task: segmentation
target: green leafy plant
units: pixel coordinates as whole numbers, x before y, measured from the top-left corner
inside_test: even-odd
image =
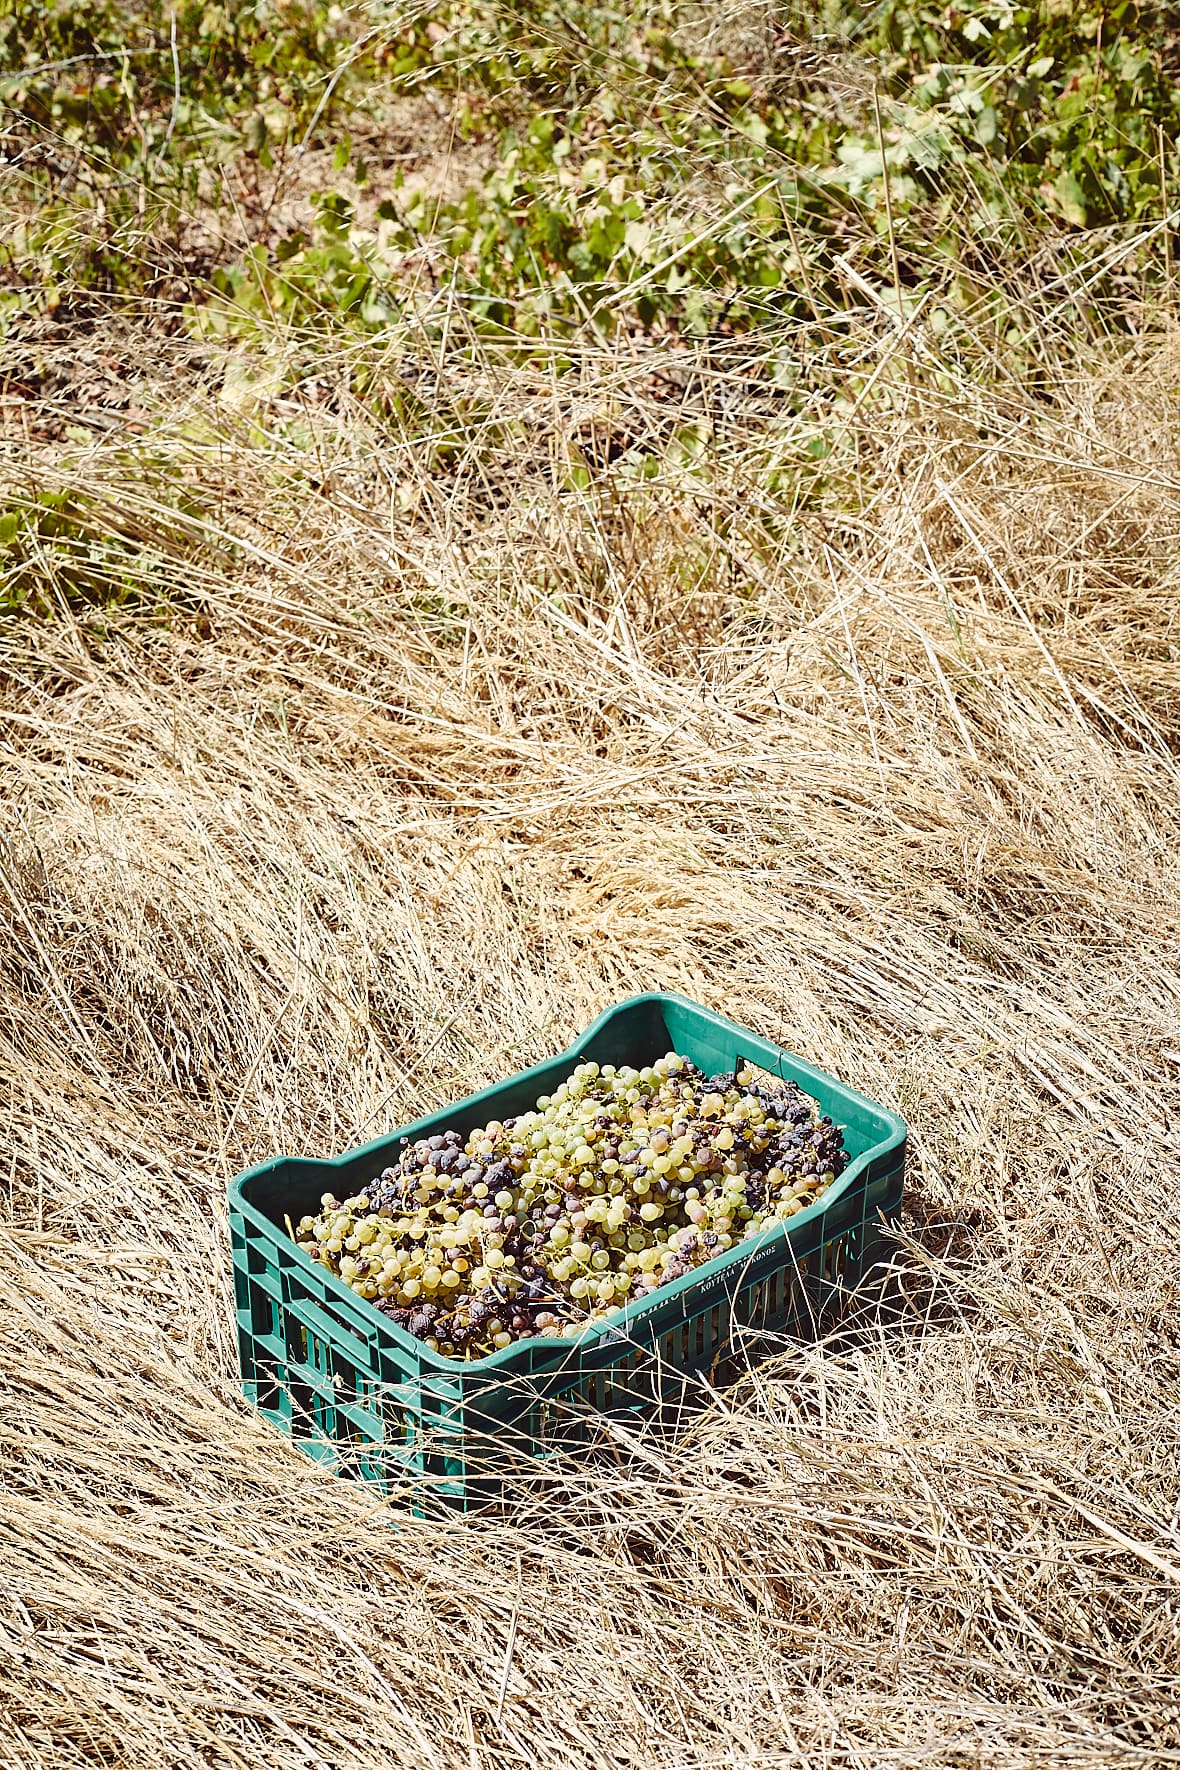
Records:
[[[264,0],[242,7],[183,0],[171,7],[148,0],[44,0],[0,0],[0,139],[18,173],[21,217],[0,267],[0,309],[36,301],[50,309],[84,291],[136,293],[167,278],[189,280],[202,269],[188,242],[194,208],[219,204],[217,166],[252,168],[256,179],[332,116],[352,67],[354,23],[341,9],[318,0]]]
[[[456,198],[396,186],[380,202],[376,235],[340,225],[328,241],[296,233],[274,255],[305,308],[321,266],[326,305],[366,323],[384,323],[395,285],[428,260],[433,281],[446,281],[480,322],[524,336],[558,326],[670,323],[689,332],[749,326],[783,313],[802,317],[842,300],[837,255],[855,241],[888,277],[887,233],[905,282],[919,284],[938,260],[969,272],[982,256],[1023,252],[1038,232],[1159,217],[1180,116],[1171,15],[1164,7],[1065,8],[1055,0],[1020,8],[1001,0],[943,9],[897,5],[798,7],[786,16],[780,41],[796,51],[788,77],[772,55],[749,67],[722,40],[702,45],[686,9],[669,4],[606,8],[539,0],[454,0],[383,44],[387,63],[451,93],[460,132],[489,145],[489,171]],[[855,54],[864,73],[859,96],[833,95],[832,59]]]
[[[261,153],[310,121],[345,47],[347,22],[341,9],[310,0],[259,0],[246,7],[182,0],[176,6],[108,0],[0,0],[0,90],[10,114],[46,128],[56,139],[103,152],[112,163],[151,178],[184,170],[185,156],[162,153],[176,138]]]
[[[1108,5],[1049,0],[1018,6],[1010,0],[971,0],[943,8],[886,2],[871,9],[855,41],[879,59],[884,84],[896,99],[940,120],[943,139],[958,154],[987,159],[1001,175],[1009,202],[1052,214],[1076,228],[1138,219],[1160,213],[1161,189],[1180,128],[1180,26],[1174,6],[1118,0]]]

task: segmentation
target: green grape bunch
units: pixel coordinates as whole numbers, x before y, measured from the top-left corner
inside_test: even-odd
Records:
[[[672,1053],[643,1068],[584,1062],[532,1111],[475,1129],[401,1141],[397,1161],[351,1198],[323,1194],[320,1212],[290,1227],[299,1245],[431,1350],[464,1360],[481,1357],[529,1337],[569,1337],[804,1209],[835,1182],[849,1162],[841,1129],[793,1082],[776,1080],[748,1065],[711,1078],[684,1057]]]

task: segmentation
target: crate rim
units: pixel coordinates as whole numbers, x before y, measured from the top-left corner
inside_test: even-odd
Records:
[[[373,1324],[419,1358],[421,1366],[440,1376],[480,1374],[517,1376],[521,1352],[552,1348],[555,1366],[572,1353],[586,1353],[602,1342],[617,1344],[620,1338],[631,1340],[630,1329],[674,1299],[701,1286],[702,1280],[734,1271],[771,1246],[777,1237],[787,1240],[837,1202],[868,1166],[905,1147],[908,1127],[898,1114],[735,1021],[677,992],[652,990],[627,997],[604,1009],[567,1047],[525,1069],[358,1146],[324,1158],[277,1154],[240,1172],[227,1186],[229,1205],[264,1233],[280,1238],[297,1265],[328,1284],[343,1301],[372,1315]],[[534,1335],[477,1359],[452,1358],[432,1351],[318,1261],[314,1261],[292,1237],[244,1195],[248,1183],[283,1166],[297,1163],[323,1168],[342,1168],[385,1149],[398,1139],[415,1137],[443,1114],[475,1108],[501,1091],[506,1082],[523,1083],[559,1062],[574,1063],[601,1027],[618,1013],[648,1003],[669,1003],[706,1013],[751,1043],[750,1059],[769,1056],[788,1063],[801,1084],[835,1085],[851,1100],[886,1123],[888,1134],[855,1157],[837,1181],[800,1213],[769,1226],[759,1237],[742,1241],[649,1296],[629,1302],[590,1331],[557,1340]]]

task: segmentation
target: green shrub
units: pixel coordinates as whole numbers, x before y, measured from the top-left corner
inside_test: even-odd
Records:
[[[377,236],[357,234],[328,193],[315,238],[294,234],[279,253],[289,310],[323,319],[331,310],[379,326],[396,306],[400,267],[429,251],[478,322],[525,335],[563,325],[669,322],[691,331],[748,326],[782,313],[800,316],[843,299],[835,254],[858,241],[881,276],[890,277],[885,169],[902,280],[916,287],[940,264],[976,268],[981,257],[1010,258],[1041,232],[1158,218],[1180,118],[1176,39],[1165,7],[1012,6],[1001,0],[940,9],[898,5],[797,7],[779,21],[788,73],[771,54],[753,62],[721,44],[702,49],[691,10],[667,2],[609,8],[550,0],[454,0],[382,43],[383,60],[406,82],[430,82],[452,93],[461,132],[490,144],[490,172],[454,201],[396,187],[381,202]],[[860,70],[858,99],[832,72],[854,54]],[[880,127],[871,98],[875,84],[881,93]]]
[[[65,198],[47,172],[10,260],[22,300],[35,285],[138,289],[156,272],[202,167],[226,158],[266,168],[314,125],[330,128],[333,104],[381,106],[394,93],[428,85],[450,94],[460,134],[486,143],[489,173],[448,202],[399,186],[383,191],[375,230],[360,231],[341,193],[321,191],[313,218],[272,248],[254,246],[196,290],[248,327],[252,310],[309,326],[384,327],[420,295],[424,258],[481,325],[521,335],[593,323],[742,328],[783,313],[802,317],[844,298],[836,256],[854,242],[888,279],[884,171],[889,175],[894,240],[903,281],[918,286],[935,267],[1024,252],[1037,233],[1158,218],[1180,128],[1180,39],[1170,7],[969,0],[951,7],[839,1],[782,7],[758,54],[736,32],[708,34],[710,13],[677,0],[625,0],[611,8],[573,0],[447,0],[428,9],[370,9],[366,25],[319,0],[262,0],[250,7],[89,0],[0,0],[0,53],[9,118],[59,143],[84,147],[90,198]],[[153,237],[157,265],[134,242]],[[870,97],[881,90],[881,133]]]
[[[104,154],[112,164],[151,177],[183,175],[188,157],[181,152],[161,161],[161,149],[173,140],[263,154],[310,120],[346,41],[341,9],[313,0],[257,0],[251,5],[220,5],[200,0],[179,0],[175,6],[131,0],[0,0],[0,89],[9,112],[48,131],[54,139]]]
[[[885,2],[863,10],[855,41],[878,61],[886,88],[900,103],[937,116],[947,141],[961,154],[987,159],[1001,178],[1007,201],[1035,214],[1048,212],[1074,226],[1103,225],[1161,213],[1161,182],[1180,131],[1180,23],[1173,5],[1038,0],[1034,5],[1015,5],[1009,0],[970,0],[943,8]]]
[[[149,0],[0,0],[0,145],[14,170],[9,179],[23,213],[0,262],[0,311],[35,300],[51,308],[88,291],[138,294],[168,280],[191,280],[194,270],[185,242],[186,224],[195,206],[218,198],[215,169],[220,162],[268,168],[317,122],[324,123],[342,94],[341,68],[347,66],[352,25],[339,8],[314,0],[259,0],[248,7],[179,0],[175,7]]]

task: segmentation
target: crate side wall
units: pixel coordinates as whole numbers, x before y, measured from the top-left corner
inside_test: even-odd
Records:
[[[727,1381],[795,1330],[814,1334],[835,1297],[854,1289],[888,1247],[876,1214],[892,1215],[900,1200],[901,1168],[865,1188],[853,1219],[815,1219],[794,1242],[788,1237],[706,1284],[669,1299],[647,1322],[647,1343],[612,1336],[527,1371],[501,1376],[460,1369],[441,1379],[378,1332],[363,1342],[331,1316],[335,1299],[283,1256],[287,1250],[248,1234],[235,1244],[244,1384],[254,1405],[316,1459],[420,1504],[426,1494],[450,1506],[471,1509],[495,1501],[507,1472],[518,1478],[522,1460],[576,1452],[601,1436],[604,1420],[677,1422],[694,1401],[699,1375]]]

